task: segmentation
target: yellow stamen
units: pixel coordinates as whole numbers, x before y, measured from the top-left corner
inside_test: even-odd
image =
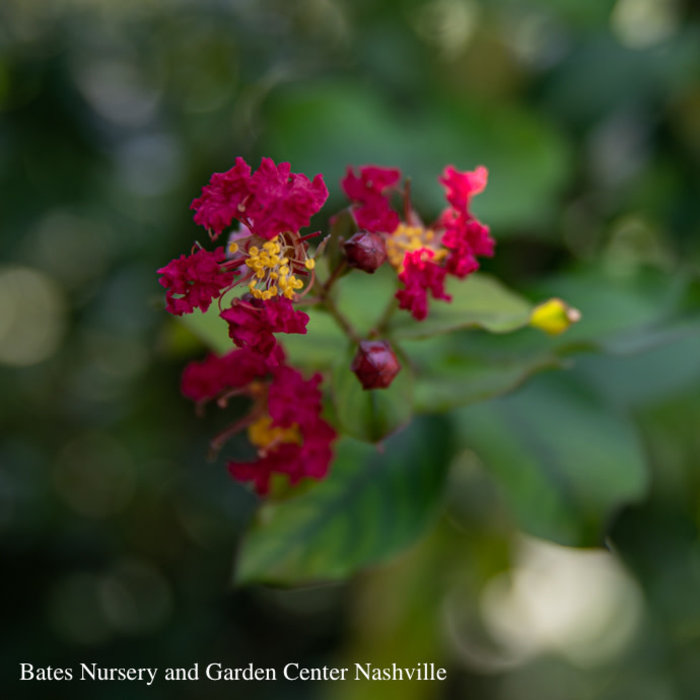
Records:
[[[261,417],[248,427],[247,434],[251,443],[263,452],[280,444],[289,443],[301,444],[301,436],[297,425],[295,424],[288,428],[272,425],[272,418],[266,415]]]
[[[253,280],[250,285],[250,291],[255,298],[262,299],[269,299],[279,294],[293,300],[296,295],[296,291],[304,288],[304,282],[292,272],[292,262],[297,270],[303,265],[306,270],[312,270],[315,264],[313,260],[306,258],[305,247],[289,238],[290,234],[284,234],[271,240],[264,242],[260,248],[253,246],[249,248],[245,264],[253,273]]]
[[[388,236],[386,240],[387,255],[390,263],[395,269],[401,269],[405,254],[424,248],[428,248],[434,252],[433,261],[438,262],[447,255],[447,251],[436,240],[435,232],[431,229],[426,229],[419,226],[409,226],[405,224],[400,224],[392,235]]]

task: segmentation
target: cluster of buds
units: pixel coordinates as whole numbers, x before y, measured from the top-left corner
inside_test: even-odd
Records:
[[[208,309],[213,301],[218,301],[220,315],[227,323],[233,347],[229,353],[189,364],[182,375],[182,393],[200,406],[212,401],[225,408],[231,396],[246,396],[250,402],[249,411],[212,440],[212,450],[217,453],[231,437],[244,431],[257,459],[229,462],[229,471],[235,479],[251,483],[260,495],[268,493],[274,474],[282,474],[293,484],[305,477],[322,478],[329,469],[336,432],[323,415],[322,376],[317,373],[308,378],[290,364],[278,334],[306,334],[309,315],[294,306],[305,304],[327,309],[358,348],[350,367],[366,390],[387,389],[402,368],[387,338],[360,339],[334,307],[329,289],[347,268],[372,273],[386,263],[396,271],[398,308],[408,310],[418,322],[428,315],[428,297],[450,301],[444,285],[448,274],[462,279],[478,268],[477,256],[492,256],[494,244],[488,229],[470,214],[470,198],[484,189],[488,172],[482,167],[466,173],[447,166],[439,180],[446,189],[447,207],[432,225],[425,226],[411,204],[408,185],[401,187],[401,173],[398,169],[370,166],[348,171],[340,184],[350,201],[348,210],[356,232],[345,241],[337,241],[344,257],[323,283],[316,278],[316,258],[324,248],[323,243],[310,252],[309,241],[320,233],[300,234],[327,200],[328,192],[321,174],[311,180],[302,174],[292,173],[288,163],[277,164],[265,157],[256,173],[240,156],[228,172],[215,173],[191,206],[195,222],[205,228],[213,242],[226,232],[226,244],[208,250],[197,243],[189,255],[181,255],[159,270],[161,284],[166,290],[166,309],[175,316]],[[394,196],[403,198],[402,217],[391,205]]]

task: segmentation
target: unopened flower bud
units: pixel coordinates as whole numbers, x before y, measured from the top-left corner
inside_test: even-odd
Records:
[[[343,245],[348,264],[365,272],[372,273],[383,264],[387,257],[386,249],[383,237],[380,233],[365,231],[358,231],[347,241]]]
[[[530,320],[530,325],[543,331],[551,335],[557,335],[564,332],[574,323],[578,322],[581,318],[581,314],[579,310],[570,306],[565,302],[558,298],[553,298],[533,308]]]
[[[357,352],[351,365],[351,369],[357,376],[365,390],[387,388],[401,369],[399,362],[389,342],[382,340],[366,340],[360,342]]]

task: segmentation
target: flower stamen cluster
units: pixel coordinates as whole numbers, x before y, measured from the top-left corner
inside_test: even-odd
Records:
[[[273,420],[269,415],[262,415],[248,427],[247,433],[250,443],[258,448],[259,454],[265,456],[277,447],[283,444],[301,444],[302,440],[299,431],[299,425],[293,424],[287,428],[274,425]]]
[[[315,263],[313,259],[308,258],[305,247],[291,244],[283,236],[279,236],[263,243],[261,247],[253,246],[248,247],[245,265],[252,271],[252,277],[248,285],[251,293],[255,298],[266,300],[278,295],[283,296],[291,300],[304,287],[304,283],[294,272],[306,275],[314,268]],[[301,252],[301,259],[293,257]]]
[[[431,250],[433,254],[432,258],[437,262],[447,257],[447,250],[440,247],[439,240],[432,229],[419,226],[412,226],[401,223],[391,235],[387,237],[386,244],[387,255],[391,265],[400,272],[404,267],[406,253],[422,250]]]

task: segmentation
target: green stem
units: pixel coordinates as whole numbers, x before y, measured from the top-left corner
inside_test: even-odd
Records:
[[[320,287],[317,298],[319,305],[326,309],[333,318],[344,333],[355,343],[359,343],[361,339],[354,327],[342,312],[338,308],[330,295],[330,291],[333,285],[345,269],[347,265],[346,261],[342,260],[337,266],[326,282]]]
[[[322,285],[322,289],[321,296],[328,293],[333,285],[342,273],[347,268],[347,263],[345,259],[343,259],[338,264],[335,269],[326,282]]]
[[[355,343],[359,343],[361,339],[359,335],[347,318],[339,311],[333,300],[329,296],[322,299],[322,304],[335,320],[336,322],[346,335]]]
[[[369,336],[373,338],[381,336],[385,331],[393,314],[398,307],[398,300],[393,296],[392,296],[380,318],[374,328],[370,331]]]

